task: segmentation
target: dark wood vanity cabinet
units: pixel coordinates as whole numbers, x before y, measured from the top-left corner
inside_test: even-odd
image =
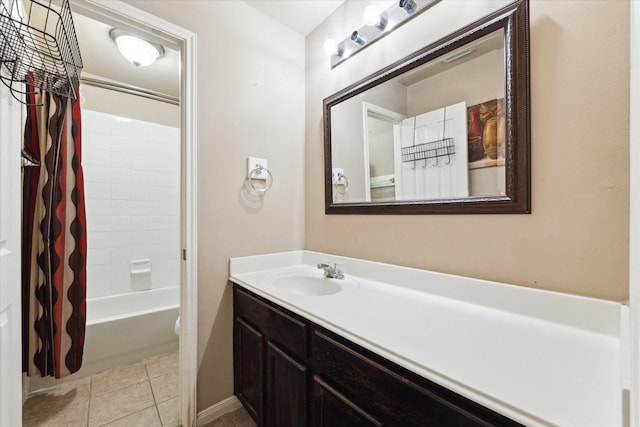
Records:
[[[308,370],[304,363],[308,357],[307,351],[308,327],[302,319],[279,308],[236,286],[234,290],[234,384],[235,394],[259,426],[272,427],[296,427],[306,425],[308,416],[307,409]]]
[[[393,363],[372,352],[357,345],[234,284],[234,371],[235,393],[249,413],[260,427],[316,427],[435,426],[439,427],[460,426],[519,426],[519,424]]]

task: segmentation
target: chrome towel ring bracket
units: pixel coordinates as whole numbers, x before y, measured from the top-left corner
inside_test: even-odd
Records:
[[[344,173],[344,169],[340,168],[333,168],[333,175],[332,179],[333,181],[333,185],[337,194],[342,195],[346,194],[349,190],[349,181]],[[342,190],[339,188],[342,187]]]
[[[262,159],[253,158],[249,157],[247,163],[248,174],[247,176],[249,185],[251,189],[260,194],[266,193],[273,185],[273,177],[271,173],[266,167],[267,161]],[[264,181],[264,186],[256,186],[256,181]]]

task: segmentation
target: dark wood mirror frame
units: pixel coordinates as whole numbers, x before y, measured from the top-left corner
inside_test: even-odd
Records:
[[[529,0],[518,0],[497,11],[376,72],[327,98],[323,102],[325,182],[325,213],[330,214],[500,214],[515,213],[526,214],[531,212],[530,153],[530,74],[529,51]],[[505,90],[506,136],[505,173],[506,195],[420,200],[407,200],[384,202],[334,203],[333,198],[331,144],[331,108],[336,105],[367,90],[450,52],[501,28],[505,36]]]

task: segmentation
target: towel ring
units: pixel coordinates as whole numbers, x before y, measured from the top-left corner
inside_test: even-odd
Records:
[[[349,182],[345,174],[339,173],[335,181],[334,185],[343,185],[344,187],[344,191],[341,191],[337,190],[338,195],[343,195],[347,193],[348,191],[349,186]],[[345,182],[340,183],[341,180]]]
[[[261,165],[257,165],[256,168],[252,169],[249,175],[249,184],[252,189],[258,193],[265,193],[272,187],[273,183],[273,177],[270,171],[266,168]],[[268,177],[263,188],[259,188],[255,186],[253,181],[258,177],[253,175],[261,175],[263,170],[267,173]]]

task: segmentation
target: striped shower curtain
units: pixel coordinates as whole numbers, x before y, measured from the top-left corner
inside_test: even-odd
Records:
[[[81,120],[79,94],[76,83],[77,101],[28,86],[24,147],[25,155],[40,163],[40,167],[25,167],[23,180],[23,254],[22,259],[23,371],[30,375],[62,377],[78,371],[82,363],[86,317],[86,258],[87,252],[83,173],[81,165]]]

